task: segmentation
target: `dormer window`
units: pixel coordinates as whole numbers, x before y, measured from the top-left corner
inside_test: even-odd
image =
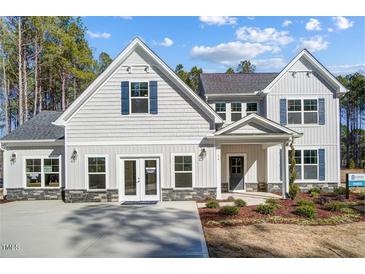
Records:
[[[226,103],[215,103],[215,110],[218,114],[223,120],[226,120]]]
[[[231,105],[231,120],[232,122],[240,120],[242,116],[242,106],[241,102],[232,102]]]

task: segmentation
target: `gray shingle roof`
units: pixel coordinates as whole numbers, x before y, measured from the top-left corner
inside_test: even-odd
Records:
[[[2,140],[43,140],[56,139],[56,140],[64,138],[64,131],[63,127],[53,125],[52,123],[62,114],[62,112],[52,111],[42,111],[34,117],[29,120],[19,127],[1,139]]]
[[[247,73],[243,74],[239,73],[232,74],[220,73],[204,73],[200,75],[203,94],[207,95],[212,94],[220,94],[229,93],[233,94],[246,93],[251,93],[256,91],[263,90],[268,84],[274,80],[278,73]]]

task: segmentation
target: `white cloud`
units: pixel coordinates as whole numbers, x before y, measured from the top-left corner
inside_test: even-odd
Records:
[[[255,20],[255,17],[250,16],[246,18],[249,20]]]
[[[119,17],[125,20],[132,20],[133,17],[131,16],[121,16]]]
[[[240,28],[236,31],[236,35],[237,39],[245,41],[253,42],[266,43],[282,45],[285,45],[290,43],[294,41],[294,40],[290,35],[289,37],[289,32],[285,31],[279,31],[274,28],[268,28],[262,29],[255,27],[247,27],[245,26]]]
[[[365,63],[361,63],[363,64],[354,64],[336,65],[328,66],[328,68],[332,73],[337,75],[340,74],[351,74],[357,72],[364,74],[365,72]]]
[[[167,37],[163,38],[165,39],[160,43],[161,46],[168,47],[172,46],[174,44],[173,40]]]
[[[224,16],[200,16],[199,19],[202,23],[209,25],[216,25],[220,26],[223,25],[236,25],[237,23],[237,19],[236,17]]]
[[[294,23],[290,20],[286,20],[282,23],[282,27],[287,27],[292,24]]]
[[[215,46],[196,46],[192,48],[191,55],[193,58],[200,59],[206,61],[224,65],[235,65],[241,60],[247,59],[251,59],[255,57],[260,54],[267,52],[273,52],[277,49],[274,47],[269,45],[265,45],[258,43],[243,43],[238,41],[234,42],[222,43]]]
[[[346,18],[342,16],[337,16],[332,18],[334,21],[335,26],[340,30],[344,30],[349,28],[353,26],[354,24],[354,22],[349,20]]]
[[[313,52],[324,50],[325,50],[328,48],[329,42],[323,39],[325,38],[321,37],[323,36],[317,35],[310,38],[301,38],[299,48],[301,48],[301,49],[305,48],[310,51]]]
[[[91,31],[87,31],[87,33],[89,36],[89,37],[94,39],[95,38],[107,39],[111,37],[111,34],[106,32],[99,33],[99,32],[96,33]]]
[[[311,18],[310,19],[306,24],[305,26],[306,30],[311,31],[317,31],[321,30],[320,23],[321,22],[317,19]]]
[[[286,64],[286,62],[281,58],[271,58],[267,59],[263,59],[253,60],[252,62],[257,68],[257,70],[268,69],[278,69],[283,68]]]
[[[334,31],[333,28],[328,28],[328,30],[327,28],[328,32],[333,32]]]

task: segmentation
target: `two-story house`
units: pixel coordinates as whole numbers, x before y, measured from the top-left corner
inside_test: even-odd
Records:
[[[338,186],[340,181],[340,159],[339,96],[347,90],[306,50],[302,51],[279,73],[229,74],[201,74],[200,95],[194,92],[140,39],[136,38],[127,47],[97,79],[86,89],[64,113],[43,111],[1,140],[1,144],[4,149],[4,189],[8,199],[59,199],[63,196],[65,202],[92,201],[189,200],[220,196],[224,191],[262,191],[281,192],[284,197],[288,191],[288,144],[294,140],[298,177],[296,181],[304,190],[314,186],[330,189]]]

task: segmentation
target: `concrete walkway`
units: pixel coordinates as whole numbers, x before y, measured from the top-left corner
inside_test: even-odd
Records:
[[[228,198],[232,197],[236,199],[240,199],[245,200],[248,206],[253,205],[263,204],[268,198],[280,199],[282,197],[280,196],[272,193],[262,192],[244,192],[240,193],[236,192],[232,192],[230,193],[222,193],[222,200],[228,199]],[[219,202],[220,206],[232,205],[235,203],[231,202]],[[202,208],[205,207],[205,203],[198,203],[198,208]]]
[[[0,234],[1,250],[0,257],[208,257],[208,254],[202,229],[195,202],[163,202],[156,205],[134,206],[121,206],[113,203],[103,204],[98,203],[76,204],[66,204],[60,201],[28,201],[24,202],[13,202],[0,205]],[[12,250],[7,247],[13,245]],[[5,249],[4,245],[8,245]]]

